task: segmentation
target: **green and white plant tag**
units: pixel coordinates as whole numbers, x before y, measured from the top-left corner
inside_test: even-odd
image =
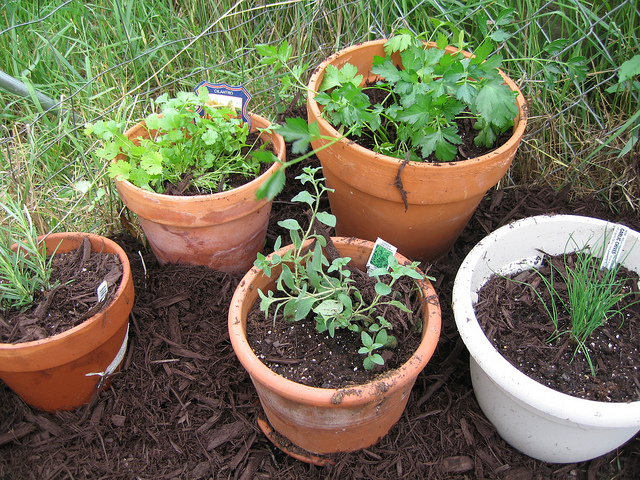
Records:
[[[98,303],[102,302],[105,298],[108,292],[108,285],[106,280],[104,280],[97,288],[97,293]]]
[[[249,129],[251,131],[251,122],[248,113],[247,106],[252,97],[243,85],[235,86],[231,86],[225,83],[217,83],[213,84],[204,80],[194,89],[196,93],[203,87],[208,89],[210,101],[215,104],[234,108],[242,118],[244,122],[248,123]]]
[[[602,258],[600,269],[610,269],[618,263],[618,260],[626,241],[630,229],[624,225],[616,224],[611,237],[607,245]]]
[[[388,269],[388,256],[396,254],[398,248],[379,238],[378,237],[367,262],[366,266],[368,272],[370,272],[377,268],[381,268]]]

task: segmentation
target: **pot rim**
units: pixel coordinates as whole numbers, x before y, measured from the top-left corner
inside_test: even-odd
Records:
[[[512,90],[518,92],[517,101],[519,114],[511,136],[505,144],[481,156],[462,161],[430,163],[411,161],[407,164],[416,168],[440,169],[444,168],[453,169],[463,169],[470,164],[474,165],[493,162],[495,157],[517,148],[524,134],[528,118],[528,107],[521,91],[512,79],[499,69],[500,74]],[[308,85],[307,105],[315,120],[319,122],[321,129],[325,129],[336,138],[340,137],[339,132],[327,120],[322,117],[318,103],[313,100],[327,66],[343,56],[349,55],[363,48],[383,46],[387,39],[380,39],[360,43],[347,47],[335,53],[324,60],[311,75]],[[403,162],[399,159],[374,152],[345,137],[336,142],[346,148],[354,149],[361,155],[369,153],[374,161],[396,165]],[[454,46],[448,46],[446,51],[455,52],[459,51]],[[469,52],[462,50],[463,54],[468,57],[474,55]],[[431,46],[435,46],[435,42],[424,42]]]
[[[561,419],[595,427],[607,427],[628,428],[635,425],[640,426],[640,401],[628,402],[605,402],[583,399],[562,393],[539,383],[518,370],[495,349],[484,333],[476,317],[471,297],[472,291],[472,274],[475,266],[487,256],[487,246],[499,242],[506,242],[513,229],[535,225],[562,225],[566,227],[569,222],[594,224],[599,227],[612,226],[611,222],[583,216],[569,215],[540,215],[518,220],[499,228],[481,240],[468,254],[461,265],[454,282],[452,301],[455,319],[458,330],[471,356],[479,366],[495,383],[518,401],[527,405],[529,409],[538,409]],[[639,237],[639,232],[633,232]]]
[[[253,180],[231,190],[223,192],[208,194],[180,196],[176,195],[170,195],[149,191],[141,188],[126,180],[119,180],[113,179],[116,185],[120,188],[124,188],[134,193],[156,201],[161,200],[165,202],[174,200],[180,203],[199,203],[214,198],[221,200],[237,196],[246,195],[251,195],[267,178],[275,173],[282,165],[286,160],[286,148],[283,137],[274,132],[266,134],[264,133],[260,134],[270,136],[274,146],[275,154],[281,162],[274,162],[269,169]],[[265,118],[255,113],[249,112],[252,122],[252,132],[254,132],[259,128],[267,129],[271,126],[271,122]],[[130,135],[135,129],[143,127],[144,122],[139,122],[124,132],[125,137]],[[265,203],[269,200],[263,199],[262,202]]]
[[[31,349],[38,349],[51,343],[58,342],[76,334],[79,331],[89,328],[95,323],[103,321],[107,309],[115,302],[117,298],[123,294],[128,284],[132,282],[132,274],[127,255],[121,247],[114,241],[104,236],[89,233],[79,232],[61,232],[59,233],[52,233],[38,237],[41,240],[57,242],[74,237],[82,238],[87,237],[91,240],[108,244],[118,256],[123,270],[119,285],[114,294],[112,301],[95,314],[81,323],[69,329],[57,334],[43,339],[20,343],[0,343],[0,350],[9,354],[13,351]]]
[[[400,389],[414,380],[417,374],[426,366],[437,346],[441,325],[441,313],[435,290],[426,277],[420,283],[424,298],[423,319],[428,319],[427,326],[418,349],[413,354],[401,367],[390,371],[375,380],[362,385],[333,389],[306,386],[288,379],[274,372],[258,359],[246,340],[246,317],[243,322],[241,311],[243,302],[249,290],[254,291],[253,281],[264,276],[261,269],[254,266],[243,278],[235,292],[230,306],[228,323],[231,343],[239,360],[253,379],[261,383],[268,383],[270,388],[283,397],[304,404],[321,404],[327,407],[351,406],[369,403],[383,395],[386,391]],[[335,243],[345,242],[354,243],[370,250],[375,243],[350,237],[331,237]],[[408,261],[403,255],[395,254],[399,261]],[[293,245],[289,245],[279,250],[290,249]]]

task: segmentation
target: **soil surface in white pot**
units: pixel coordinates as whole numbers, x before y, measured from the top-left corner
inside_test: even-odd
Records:
[[[47,338],[63,332],[80,324],[98,312],[112,301],[122,276],[122,266],[119,258],[116,254],[93,252],[88,238],[86,236],[83,242],[76,250],[65,253],[57,253],[53,255],[51,281],[53,288],[49,291],[37,293],[33,306],[23,311],[15,309],[8,309],[0,312],[0,343],[20,343]],[[105,280],[108,286],[103,298],[98,300],[98,288]]]
[[[640,294],[633,294],[623,297],[614,308],[621,309],[621,313],[613,314],[591,335],[586,343],[590,358],[595,368],[595,377],[591,372],[586,356],[578,350],[576,342],[566,333],[556,336],[554,326],[542,302],[551,308],[550,294],[540,276],[532,269],[517,274],[504,277],[495,275],[478,291],[479,300],[475,307],[477,318],[491,343],[516,368],[538,382],[555,390],[584,399],[607,402],[627,402],[640,400],[640,315]],[[551,280],[549,262],[553,262],[559,268],[564,268],[565,262],[571,265],[575,255],[568,255],[568,261],[562,256],[544,256],[543,264],[537,269],[548,282],[552,280],[564,304],[569,305],[566,285],[555,270]],[[624,292],[638,292],[638,275],[621,266],[616,280],[624,283]],[[572,328],[569,313],[556,299],[559,309],[558,332],[567,332]]]

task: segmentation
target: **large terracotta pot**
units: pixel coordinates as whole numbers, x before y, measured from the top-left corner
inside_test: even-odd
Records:
[[[281,269],[273,267],[271,279],[254,266],[241,281],[233,297],[229,312],[229,329],[231,342],[237,356],[250,375],[255,386],[268,421],[259,423],[265,433],[274,441],[270,428],[287,438],[286,442],[276,442],[283,449],[297,458],[319,464],[325,463],[322,455],[339,452],[347,452],[365,448],[379,441],[399,419],[403,412],[417,376],[424,368],[434,352],[440,334],[441,314],[437,296],[430,282],[425,277],[420,283],[423,299],[423,333],[421,344],[409,360],[401,367],[373,382],[355,387],[340,389],[328,389],[309,387],[289,380],[275,373],[257,358],[246,339],[246,329],[247,317],[258,297],[258,290],[273,289]],[[342,256],[352,257],[351,264],[363,269],[373,246],[371,242],[350,238],[332,238]],[[395,255],[401,263],[408,261],[404,256]],[[282,248],[281,253],[292,246]]]
[[[134,301],[134,289],[129,261],[124,251],[114,242],[101,236],[82,233],[61,233],[48,235],[44,240],[49,254],[58,248],[57,252],[64,253],[77,249],[85,237],[89,238],[93,252],[113,253],[119,256],[123,271],[120,284],[111,303],[101,311],[75,327],[47,339],[15,344],[0,344],[0,378],[27,403],[36,408],[47,411],[70,410],[90,402],[94,394],[108,385],[108,377],[119,368],[124,358],[127,344],[129,315]]]
[[[485,193],[503,177],[511,164],[524,132],[527,121],[527,112],[524,96],[520,93],[517,98],[519,114],[516,119],[512,137],[501,147],[480,157],[460,162],[431,164],[418,162],[409,162],[402,171],[401,178],[408,204],[407,209],[395,182],[401,162],[397,159],[373,152],[345,138],[316,153],[322,165],[327,187],[335,190],[329,193],[331,211],[337,218],[336,235],[353,236],[374,241],[379,237],[394,245],[409,258],[432,261],[443,255],[455,241],[470,219]],[[386,40],[377,40],[350,47],[340,51],[322,62],[309,81],[309,92],[317,92],[321,84],[328,64],[340,68],[347,63],[353,64],[364,77],[364,82],[376,78],[371,72],[373,56],[385,56],[383,46]],[[321,116],[321,108],[314,99],[315,93],[309,93],[307,101],[308,119],[311,124],[317,120],[321,135],[340,138],[338,131]],[[512,90],[520,92],[514,82],[502,73],[505,82]],[[327,144],[327,139],[311,142],[315,149]]]
[[[625,403],[587,400],[562,393],[539,383],[520,371],[501,355],[486,336],[475,314],[474,306],[478,300],[478,292],[493,274],[513,274],[537,265],[541,259],[541,251],[551,255],[561,255],[590,244],[592,251],[599,252],[606,235],[607,243],[617,241],[621,250],[620,258],[626,268],[640,274],[640,233],[630,230],[625,244],[612,237],[614,225],[603,220],[573,215],[542,216],[523,219],[501,227],[480,241],[465,258],[455,279],[452,298],[455,320],[461,337],[470,353],[470,366],[475,395],[482,410],[496,428],[501,437],[514,447],[529,456],[550,463],[569,463],[585,461],[597,457],[615,449],[636,435],[640,428],[640,401]],[[538,323],[550,323],[550,318],[540,318]]]
[[[256,191],[280,166],[275,162],[268,171],[245,185],[222,193],[192,196],[176,196],[160,194],[142,189],[125,180],[115,182],[120,196],[124,204],[137,215],[142,228],[153,251],[160,263],[181,263],[207,266],[214,269],[235,273],[244,273],[250,268],[257,254],[263,248],[271,209],[272,202],[267,200],[256,200]],[[281,136],[262,132],[261,137],[264,141],[271,140],[276,156],[284,163],[286,152],[284,140]],[[128,130],[125,135],[131,139],[149,135],[146,126],[141,123]],[[269,127],[270,123],[259,115],[251,114],[252,130]]]

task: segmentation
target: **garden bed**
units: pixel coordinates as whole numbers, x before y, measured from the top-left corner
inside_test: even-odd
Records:
[[[378,444],[360,452],[340,456],[333,466],[320,468],[297,461],[275,448],[258,429],[255,421],[261,409],[252,383],[233,353],[227,334],[227,308],[239,277],[198,267],[171,265],[160,267],[152,253],[126,234],[117,239],[129,254],[135,281],[136,299],[132,314],[129,348],[122,371],[113,377],[112,386],[88,406],[54,415],[32,410],[5,386],[0,384],[0,478],[32,479],[219,479],[341,479],[345,478],[396,479],[492,478],[513,480],[542,479],[635,479],[640,471],[640,436],[618,451],[585,463],[552,466],[524,456],[501,440],[479,409],[470,383],[468,355],[456,331],[451,305],[451,290],[458,267],[467,253],[483,236],[511,220],[543,213],[574,213],[621,221],[592,199],[570,203],[564,195],[548,189],[513,189],[489,192],[456,244],[446,256],[428,268],[442,305],[442,336],[433,358],[418,379],[403,417]],[[289,200],[298,186],[291,170],[286,190],[275,201],[269,230],[267,252],[280,231],[275,222],[301,214]],[[639,230],[640,221],[632,214],[622,222]]]

